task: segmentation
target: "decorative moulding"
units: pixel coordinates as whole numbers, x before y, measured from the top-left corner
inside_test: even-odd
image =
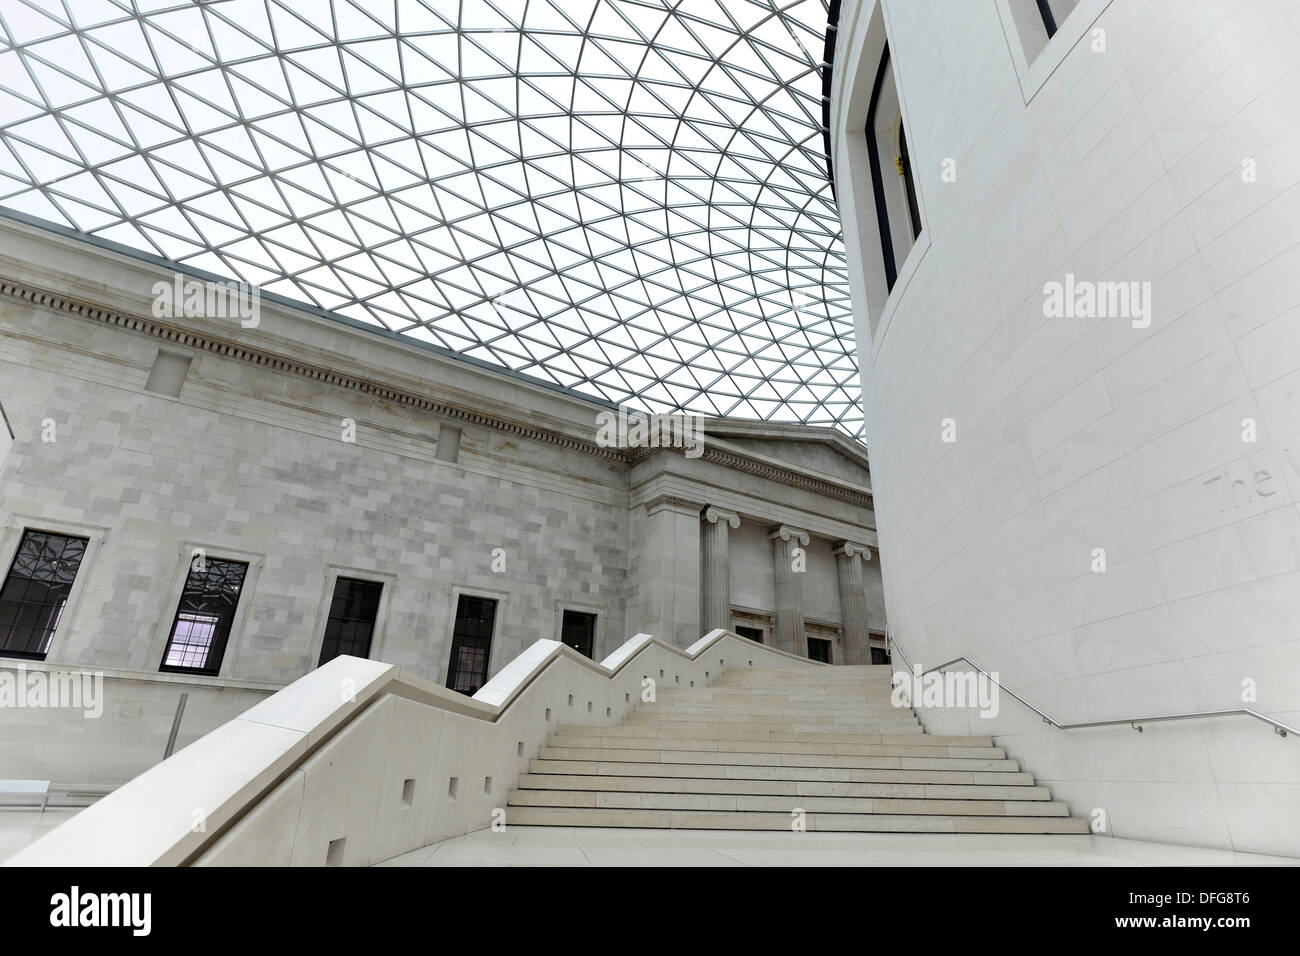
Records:
[[[662,494],[644,502],[647,513],[652,515],[666,509],[688,514],[698,514],[704,506],[703,502],[671,494]]]

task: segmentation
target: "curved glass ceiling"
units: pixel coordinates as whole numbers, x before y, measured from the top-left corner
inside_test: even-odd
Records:
[[[820,62],[826,22],[825,0],[7,0],[0,8],[0,205],[276,292],[284,296],[633,407],[832,425],[857,436],[862,426],[842,242],[822,148]]]

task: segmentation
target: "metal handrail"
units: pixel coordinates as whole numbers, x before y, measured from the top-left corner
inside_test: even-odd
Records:
[[[993,682],[997,687],[1039,715],[1043,721],[1061,730],[1118,725],[1129,725],[1139,732],[1143,731],[1142,724],[1166,721],[1244,715],[1269,724],[1279,736],[1285,737],[1293,733],[1300,737],[1300,728],[1293,727],[1266,715],[1247,708],[1242,708],[1170,714],[1163,714],[1101,720],[1064,723],[1056,719],[1015,691],[1004,684],[995,676],[969,657],[963,655],[919,673],[889,630],[886,629],[886,642],[891,654],[896,649],[907,665],[907,670],[915,676],[922,676],[964,662]]]

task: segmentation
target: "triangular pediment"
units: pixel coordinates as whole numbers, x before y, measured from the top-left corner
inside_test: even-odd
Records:
[[[870,473],[866,446],[830,428],[738,420],[710,418],[704,422],[705,441],[712,439],[725,443],[745,452],[771,459],[798,470],[847,482],[866,488],[870,488]]]

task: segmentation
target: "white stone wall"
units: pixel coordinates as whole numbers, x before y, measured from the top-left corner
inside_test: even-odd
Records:
[[[835,173],[858,309],[858,343],[891,629],[916,662],[927,665],[968,653],[1063,721],[1243,707],[1243,681],[1255,682],[1254,709],[1300,723],[1300,125],[1300,5],[1284,0],[1085,0],[1031,63],[1003,1],[854,0],[843,7],[834,78]],[[1063,733],[1006,699],[996,721],[932,712],[922,716],[930,730],[991,732],[1080,815],[1102,808],[1115,835],[1300,855],[1300,745],[1245,717]],[[879,246],[861,130],[885,28],[896,73],[925,228],[886,304],[873,282]],[[1150,327],[1122,318],[1048,318],[1043,286],[1068,274],[1091,281],[1151,282]],[[956,442],[941,441],[943,420],[954,419]],[[1242,441],[1245,419],[1255,421],[1256,441]],[[1097,548],[1105,549],[1106,571],[1092,571]]]

